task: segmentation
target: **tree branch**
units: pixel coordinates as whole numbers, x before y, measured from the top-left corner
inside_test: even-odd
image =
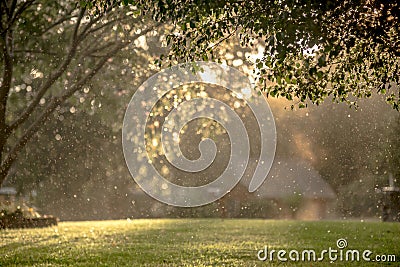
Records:
[[[113,7],[114,9],[114,5],[110,5],[105,12],[100,14],[96,17],[89,21],[89,22],[83,29],[80,35],[80,39],[85,39],[89,33],[90,28],[96,23],[106,14],[112,10]]]
[[[52,56],[58,55],[58,53],[49,51],[40,50],[20,49],[16,49],[15,48],[14,53],[26,53],[39,54],[50,55],[54,55]]]
[[[69,9],[64,16],[52,24],[50,25],[42,31],[39,35],[43,35],[44,34],[53,28],[61,24],[69,19],[76,17],[71,15],[75,7]]]
[[[2,33],[0,37],[0,43],[3,57],[2,58],[4,63],[2,80],[0,88],[0,161],[3,157],[4,148],[5,144],[10,132],[10,129],[6,122],[6,114],[7,104],[9,93],[11,88],[13,72],[13,57],[12,53],[13,35],[12,30],[7,30]]]
[[[16,159],[18,154],[19,154],[28,142],[37,132],[43,125],[50,115],[55,111],[58,106],[64,102],[70,97],[77,91],[81,89],[89,80],[93,78],[104,65],[108,60],[110,58],[122,49],[132,43],[130,42],[123,42],[121,41],[100,60],[97,63],[86,75],[72,86],[62,95],[58,97],[52,97],[49,103],[46,108],[35,121],[31,124],[22,137],[18,140],[17,144],[13,147],[3,162],[1,162],[0,171],[0,186],[5,178],[12,165]],[[151,31],[156,27],[157,27],[162,23],[158,23],[151,27],[150,27],[131,37],[133,41]]]
[[[10,130],[13,131],[20,125],[28,119],[37,105],[39,104],[40,100],[48,90],[55,82],[65,71],[72,60],[76,52],[78,45],[80,41],[78,37],[78,31],[81,20],[85,12],[85,8],[81,8],[76,25],[75,26],[73,36],[71,42],[70,48],[66,58],[56,71],[52,73],[49,77],[42,85],[37,94],[33,100],[30,104],[23,112],[10,126]]]
[[[9,19],[7,25],[2,31],[0,34],[2,34],[6,32],[10,29],[11,29],[15,21],[17,21],[19,17],[27,8],[33,4],[36,0],[31,0],[24,2],[14,13],[14,9],[15,11],[17,1],[15,0],[12,3],[10,8],[6,8],[8,9],[8,17]]]
[[[68,54],[64,61],[60,66],[42,85],[37,94],[33,100],[30,104],[14,122],[10,125],[10,129],[9,134],[13,131],[20,125],[26,121],[39,103],[41,99],[48,90],[54,83],[64,72],[67,68],[76,53],[77,48],[80,43],[88,36],[90,28],[105,15],[101,14],[89,22],[83,29],[79,35],[79,28],[81,24],[81,21],[86,10],[85,6],[84,8],[81,8],[79,16],[74,28],[74,30],[71,42],[71,46]],[[113,6],[110,6],[104,14],[112,10]]]

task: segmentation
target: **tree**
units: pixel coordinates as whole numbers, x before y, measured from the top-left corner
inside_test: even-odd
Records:
[[[145,17],[130,8],[120,8],[118,4],[112,4],[100,13],[96,13],[85,5],[81,5],[75,1],[44,1],[30,0],[26,1],[11,0],[0,2],[0,46],[1,50],[0,59],[2,63],[0,69],[2,73],[0,91],[0,186],[4,181],[17,157],[32,137],[45,126],[46,121],[53,119],[50,115],[59,109],[72,96],[82,94],[89,86],[94,76],[119,52],[158,27],[157,23],[144,23]],[[75,107],[71,107],[70,113],[74,113]],[[138,53],[136,49],[130,53]]]
[[[226,1],[124,0],[61,1],[33,0],[22,1],[10,0],[0,2],[0,26],[1,70],[2,74],[0,92],[0,184],[4,181],[18,155],[28,142],[60,106],[90,83],[93,77],[120,51],[127,48],[131,43],[155,29],[163,22],[172,26],[166,40],[170,50],[158,61],[160,65],[178,61],[207,60],[218,60],[218,49],[231,38],[238,38],[243,46],[255,48],[264,47],[264,52],[254,63],[258,84],[269,95],[296,99],[299,107],[306,106],[308,101],[318,104],[331,95],[335,101],[345,101],[354,106],[357,98],[368,97],[374,92],[386,95],[389,103],[398,111],[400,98],[399,92],[399,4],[395,1],[329,1],[323,4],[319,1],[289,0],[267,2],[259,0],[253,1],[230,0]],[[146,17],[152,17],[154,21],[147,21]],[[123,9],[121,3],[126,5]]]
[[[389,142],[389,146],[385,149],[386,155],[382,155],[383,164],[387,166],[388,171],[393,175],[396,180],[397,184],[400,180],[400,138],[399,134],[400,130],[400,117],[399,115],[393,123],[394,124],[391,129],[392,130],[390,135]],[[385,183],[387,183],[387,178],[385,175]]]
[[[400,2],[384,0],[332,1],[323,2],[314,0],[250,1],[233,0],[219,1],[176,0],[160,1],[127,1],[122,2],[134,4],[140,10],[151,15],[157,21],[168,21],[177,27],[166,39],[171,48],[169,54],[163,57],[161,63],[173,60],[185,61],[218,59],[218,48],[226,41],[234,37],[238,37],[242,45],[255,48],[260,46],[264,47],[264,53],[253,63],[258,86],[266,91],[267,95],[285,97],[290,100],[296,99],[299,107],[306,107],[308,100],[317,105],[330,96],[337,102],[343,101],[356,106],[358,98],[369,97],[374,93],[383,94],[394,109],[399,110],[400,98],[399,84],[400,80],[399,72],[400,50],[399,30]],[[107,7],[110,1],[100,1],[102,8]]]

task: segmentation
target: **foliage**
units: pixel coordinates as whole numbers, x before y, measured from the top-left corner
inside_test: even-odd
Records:
[[[394,109],[399,110],[400,98],[400,71],[399,62],[400,54],[399,29],[400,4],[396,1],[377,0],[373,1],[362,0],[356,1],[309,1],[302,0],[264,1],[260,0],[252,1],[229,0],[223,1],[172,0],[164,1],[121,1],[132,4],[143,13],[151,15],[155,20],[172,23],[175,27],[166,40],[171,49],[169,54],[161,57],[159,64],[173,60],[187,61],[200,60],[218,60],[218,49],[224,42],[232,37],[238,37],[241,45],[254,48],[263,47],[265,51],[254,61],[257,83],[268,95],[285,97],[290,100],[296,98],[299,107],[307,106],[307,99],[318,105],[330,95],[336,101],[346,101],[350,106],[357,105],[357,98],[369,97],[374,93],[384,94]],[[110,5],[114,1],[94,1],[99,10]]]
[[[144,23],[146,18],[137,14],[133,10],[120,8],[114,4],[106,8],[102,14],[95,14],[75,1],[19,1],[0,1],[0,46],[1,50],[0,57],[1,62],[0,69],[2,73],[0,96],[0,186],[12,169],[15,161],[32,137],[45,127],[46,121],[61,118],[66,110],[62,107],[67,100],[71,100],[72,104],[66,112],[75,113],[77,109],[74,105],[83,103],[90,88],[96,90],[91,82],[104,66],[112,62],[118,53],[130,46],[132,58],[141,54],[144,49],[137,45],[138,39],[155,30],[159,26],[153,23]],[[128,59],[125,65],[128,69],[130,64]],[[52,117],[52,113],[60,115]],[[89,101],[92,106],[95,102]],[[139,27],[131,26],[133,23]]]
[[[15,218],[19,218],[23,217],[23,214],[20,208],[19,208],[14,211],[10,211],[5,209],[0,211],[0,218],[11,217]]]
[[[270,96],[281,96],[298,101],[300,108],[310,102],[318,104],[329,95],[353,105],[357,97],[369,96],[374,92],[385,94],[394,108],[398,109],[399,44],[398,39],[398,4],[393,1],[372,1],[328,2],[324,5],[317,1],[279,1],[266,3],[262,1],[121,1],[102,1],[61,1],[3,1],[0,8],[2,33],[1,38],[0,70],[4,73],[1,82],[0,136],[1,166],[0,185],[6,174],[21,192],[39,188],[46,197],[40,200],[42,207],[53,205],[52,210],[73,209],[73,205],[90,206],[90,212],[97,212],[97,203],[105,207],[101,212],[115,211],[111,198],[124,198],[126,173],[121,156],[118,152],[120,141],[120,128],[127,97],[137,85],[155,70],[148,68],[148,64],[160,51],[165,54],[157,63],[161,65],[178,61],[226,59],[230,53],[236,56],[240,52],[242,61],[246,60],[244,51],[263,49],[257,61],[245,63],[254,65],[259,84]],[[325,155],[316,161],[317,168],[338,191],[349,184],[351,188],[345,192],[351,197],[359,179],[365,175],[352,166],[371,166],[375,154],[382,153],[381,144],[375,145],[385,131],[368,124],[358,129],[351,122],[341,123],[342,117],[323,117],[314,124],[301,124],[306,119],[300,118],[297,131],[309,132],[308,139],[316,131],[320,131],[314,142],[324,144],[316,155]],[[395,173],[399,166],[394,160],[400,151],[397,147],[390,152],[391,161],[378,169],[381,173],[390,165]],[[352,140],[343,132],[351,127],[351,132],[369,132],[362,139]],[[280,133],[279,140],[288,140],[288,152],[292,149],[289,142],[296,130],[289,130]],[[165,39],[159,25],[148,19],[147,15],[165,24],[171,34]],[[284,125],[286,129],[295,124],[292,113]],[[321,115],[335,113],[329,107],[317,110]],[[239,50],[230,40],[238,40],[245,48]],[[314,127],[324,120],[328,121],[323,130]],[[142,38],[146,33],[146,46],[140,45]],[[389,114],[382,109],[386,116],[379,122],[384,124]],[[188,135],[185,140],[190,143],[194,138]],[[164,40],[171,50],[161,46]],[[398,137],[396,128],[393,133],[393,140]],[[354,152],[355,144],[363,147]],[[213,125],[207,124],[205,128],[212,129]],[[113,177],[123,177],[118,181]]]

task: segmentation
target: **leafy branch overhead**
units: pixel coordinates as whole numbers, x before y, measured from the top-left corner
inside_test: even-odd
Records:
[[[399,29],[399,1],[372,0],[348,1],[320,1],[298,0],[265,1],[261,0],[246,1],[230,0],[226,1],[170,0],[149,0],[135,1],[123,0],[124,4],[135,5],[141,12],[149,14],[157,21],[168,22],[176,26],[176,30],[167,37],[170,53],[166,58],[170,60],[186,61],[199,60],[218,60],[217,48],[226,40],[233,37],[239,38],[241,45],[256,49],[261,46],[265,49],[263,55],[253,63],[258,84],[268,95],[285,97],[289,99],[298,98],[300,108],[310,101],[317,105],[329,96],[333,97],[334,101],[343,101],[355,106],[358,98],[369,97],[374,93],[383,94],[394,109],[399,110],[400,99],[399,82],[399,64],[400,52]],[[100,1],[100,8],[106,7],[108,1]]]

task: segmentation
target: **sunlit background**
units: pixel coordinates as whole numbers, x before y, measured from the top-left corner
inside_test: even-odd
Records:
[[[267,98],[274,115],[277,129],[277,147],[275,161],[264,185],[257,192],[249,193],[247,188],[260,139],[258,130],[245,103],[228,95],[225,89],[208,86],[178,89],[165,96],[154,109],[154,113],[147,126],[148,153],[154,160],[156,167],[165,177],[178,184],[199,185],[212,181],[214,175],[222,171],[229,156],[229,140],[224,130],[215,122],[208,120],[197,120],[189,123],[179,136],[182,150],[188,158],[196,159],[200,155],[197,146],[202,137],[211,137],[217,142],[219,152],[214,165],[201,173],[191,176],[169,166],[162,154],[159,137],[163,117],[174,107],[195,95],[225,98],[239,114],[243,115],[252,141],[251,159],[245,177],[233,191],[215,203],[201,207],[188,209],[172,207],[161,203],[146,195],[133,180],[128,171],[123,157],[121,134],[123,115],[127,105],[138,86],[158,70],[153,62],[167,49],[165,43],[165,31],[170,30],[169,26],[162,26],[137,39],[109,60],[107,65],[85,86],[57,109],[45,125],[26,146],[13,166],[3,186],[3,195],[14,200],[5,204],[32,208],[42,214],[51,214],[63,220],[77,220],[166,217],[230,217],[303,219],[308,220],[361,218],[379,220],[381,215],[378,190],[400,175],[399,165],[400,143],[399,137],[400,121],[399,113],[395,111],[379,96],[359,101],[358,109],[350,108],[345,104],[331,103],[329,98],[319,107],[311,105],[304,109],[290,108],[293,102],[280,98]],[[31,53],[11,91],[9,101],[16,101],[22,97],[29,101],[34,95],[34,85],[39,84],[50,67],[44,60],[36,62],[42,56]],[[221,46],[219,53],[223,59],[221,63],[241,69],[254,82],[252,71],[255,60],[262,55],[262,43],[258,44],[257,54],[241,47],[234,40]],[[100,35],[105,40],[131,32],[133,25],[122,20],[120,24],[109,29]],[[65,79],[57,82],[54,91],[61,91],[68,86],[69,77],[81,75],[79,70],[65,72]],[[49,49],[56,53],[45,55],[48,61],[56,60],[58,51],[62,51],[63,45],[61,41],[49,43]],[[61,24],[53,29],[55,35],[71,31],[71,27]],[[82,69],[90,68],[92,57],[82,60]],[[49,99],[45,94],[38,104],[44,106]],[[9,116],[13,117],[15,106],[10,108]],[[128,13],[121,12],[123,18]],[[10,144],[16,141],[11,137]]]

